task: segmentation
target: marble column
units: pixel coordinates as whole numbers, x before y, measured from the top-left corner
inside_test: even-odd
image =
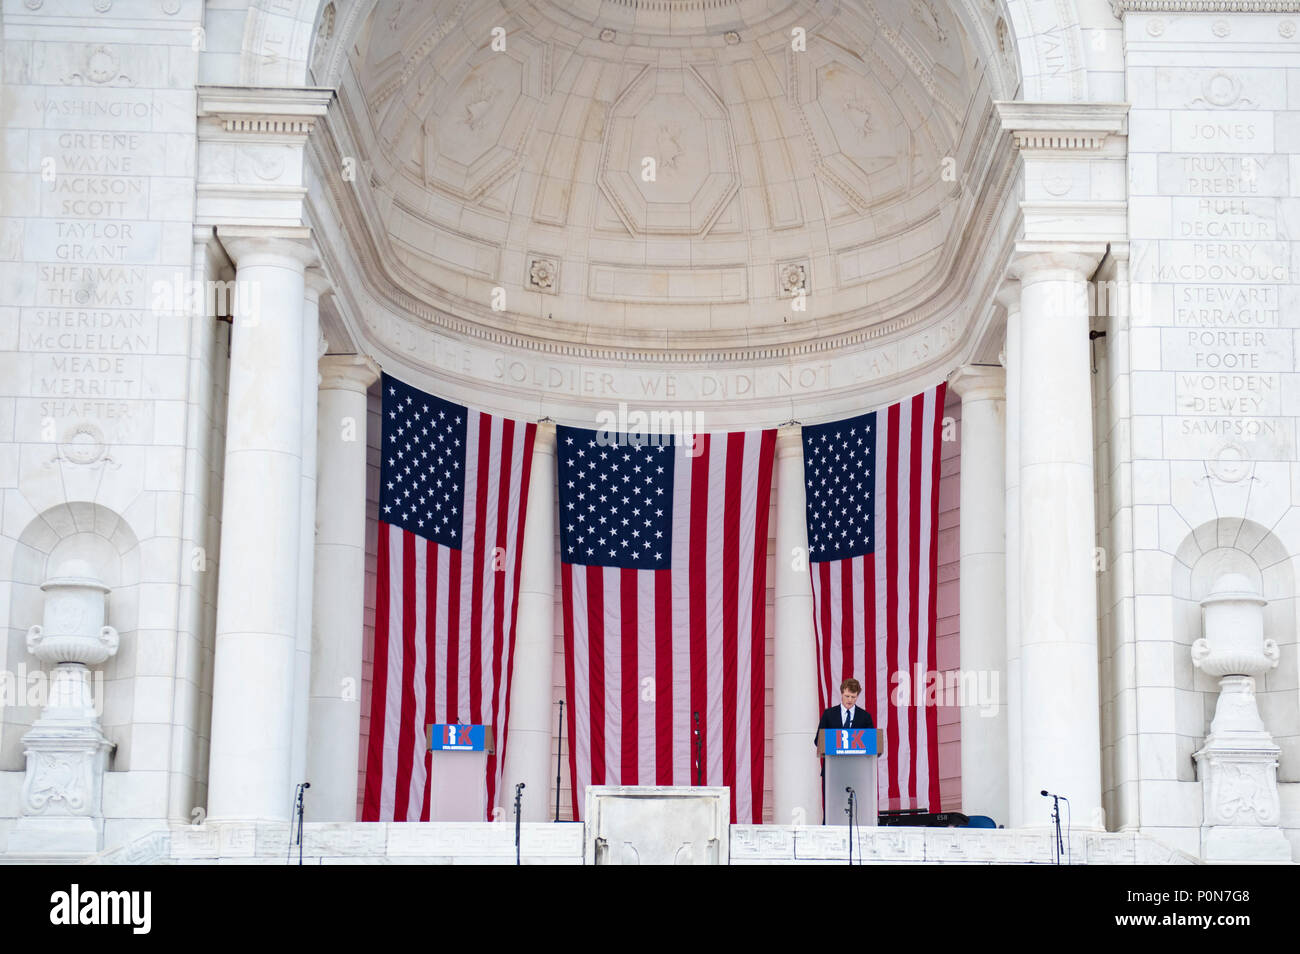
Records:
[[[1043,241],[1018,244],[1013,269],[1021,284],[1020,352],[1015,363],[1019,370],[1020,656],[1022,779],[1010,798],[1020,800],[1022,826],[1049,825],[1051,802],[1038,794],[1044,789],[1070,798],[1074,828],[1104,828],[1101,798],[1096,584],[1093,557],[1095,542],[1092,413],[1087,283],[1105,248]]]
[[[318,362],[324,350],[319,318],[319,301],[321,293],[329,287],[329,281],[320,268],[308,268],[304,277],[303,338],[301,385],[302,472],[300,506],[300,538],[298,588],[298,616],[295,655],[293,745],[291,767],[291,798],[298,783],[308,781],[307,772],[308,722],[312,643],[314,557],[317,516],[317,410],[319,390]]]
[[[554,423],[538,424],[534,447],[523,546],[513,674],[510,705],[510,740],[498,802],[507,808],[507,820],[513,820],[513,786],[520,781],[526,784],[522,805],[522,820],[528,822],[540,822],[554,818],[553,762],[551,744],[557,714],[553,701],[553,665],[555,638],[555,600],[557,591],[555,522],[556,518],[556,432]]]
[[[305,816],[309,821],[354,822],[357,814],[358,774],[364,614],[367,475],[367,390],[380,374],[376,365],[362,354],[327,355],[321,360],[316,442],[318,467],[310,677],[306,775],[313,785],[305,800]]]
[[[774,565],[774,634],[773,823],[778,824],[818,824],[821,820],[820,774],[812,735],[819,717],[812,587],[808,566],[802,435],[799,425],[779,429],[776,448],[777,487],[776,546]]]
[[[1006,309],[1006,328],[1004,349],[1001,358],[1005,373],[1005,488],[1004,507],[1005,529],[1005,632],[1006,681],[1004,687],[1006,702],[1008,815],[1005,824],[1009,827],[1017,827],[1022,824],[1021,812],[1023,800],[1010,794],[1021,792],[1023,785],[1021,738],[1022,707],[1020,697],[1020,607],[1019,603],[1020,569],[1019,493],[1020,479],[1019,462],[1020,324],[1020,286],[1017,280],[1004,281],[996,296],[996,301]]]
[[[960,494],[960,614],[959,655],[961,666],[961,780],[963,813],[988,816],[1005,825],[1007,818],[1007,723],[1003,690],[1006,675],[1005,530],[1005,444],[1004,427],[1005,373],[1001,366],[969,365],[959,368],[950,379],[950,386],[962,398]]]
[[[316,259],[310,247],[288,238],[247,234],[229,235],[217,233],[235,263],[238,301],[233,323],[228,397],[207,816],[213,820],[287,820],[290,814],[294,668],[298,614],[302,473],[302,393],[304,269]]]

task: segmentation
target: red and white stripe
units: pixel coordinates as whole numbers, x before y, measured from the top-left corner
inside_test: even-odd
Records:
[[[636,570],[561,563],[569,744],[574,819],[579,818],[588,785],[723,785],[731,787],[731,821],[761,823],[763,785],[766,564],[769,506],[776,431],[700,435],[701,453],[693,459],[682,446],[675,447],[671,569]],[[701,770],[695,773],[695,713],[699,714]]]
[[[866,557],[810,563],[818,650],[820,704],[823,710],[838,701],[838,685],[851,675],[863,682],[863,704],[885,734],[878,766],[878,803],[882,809],[920,807],[938,811],[940,803],[936,706],[917,706],[918,695],[923,702],[927,676],[938,669],[936,652],[938,513],[941,426],[946,384],[876,412],[873,485],[875,547]],[[908,689],[896,702],[895,688]]]
[[[362,813],[365,821],[429,821],[429,761],[424,727],[432,722],[492,725],[497,751],[488,756],[486,819],[491,817],[508,741],[508,712],[524,522],[536,426],[466,410],[462,548],[445,547],[380,520],[378,526],[378,557],[371,715]]]

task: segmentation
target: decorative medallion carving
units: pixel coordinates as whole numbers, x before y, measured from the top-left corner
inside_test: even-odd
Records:
[[[112,458],[108,456],[109,447],[102,429],[95,423],[88,421],[74,423],[67,431],[63,441],[59,444],[54,460],[64,460],[72,464],[85,466],[101,461],[112,462]]]
[[[69,813],[79,813],[86,805],[86,798],[88,791],[87,770],[90,766],[90,757],[81,753],[68,754],[38,751],[34,753],[35,763],[27,779],[25,798],[25,807],[28,812],[37,814],[45,812],[50,803],[62,803]]]
[[[1255,108],[1257,104],[1252,100],[1241,95],[1242,83],[1241,78],[1223,70],[1217,70],[1204,78],[1201,84],[1202,96],[1193,99],[1188,105],[1192,107],[1243,108]]]
[[[806,260],[795,262],[786,262],[778,265],[778,296],[785,298],[791,298],[801,293],[809,292],[808,278],[808,266]]]
[[[90,84],[97,85],[134,86],[135,82],[120,72],[120,62],[117,54],[111,47],[101,44],[97,44],[87,48],[81,69],[61,78],[60,82],[71,85],[83,85]]]
[[[545,257],[531,257],[529,261],[528,280],[529,287],[536,290],[553,294],[558,293],[558,282],[559,264],[556,259]]]

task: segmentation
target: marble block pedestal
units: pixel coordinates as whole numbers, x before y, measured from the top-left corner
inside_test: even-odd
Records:
[[[730,792],[728,787],[628,786],[589,786],[586,790],[586,825],[585,864],[728,864]]]

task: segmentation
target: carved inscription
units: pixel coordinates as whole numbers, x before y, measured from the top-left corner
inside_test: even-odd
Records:
[[[1273,110],[1240,108],[1241,103],[1209,97],[1205,103],[1239,109],[1187,109],[1171,113],[1170,151],[1155,155],[1155,192],[1170,197],[1171,223],[1144,242],[1141,223],[1135,223],[1135,239],[1146,254],[1155,251],[1147,275],[1166,288],[1170,309],[1160,321],[1160,369],[1172,373],[1174,407],[1162,412],[1163,453],[1169,458],[1217,460],[1227,452],[1257,460],[1291,459],[1296,451],[1295,420],[1284,412],[1295,369],[1294,325],[1288,292],[1292,281],[1291,197],[1294,189],[1289,157],[1275,150]],[[1235,89],[1239,79],[1227,71],[1200,70],[1186,79],[1213,88]]]
[[[62,440],[88,421],[96,423],[109,441],[150,439],[142,430],[152,416],[138,400],[151,392],[142,382],[146,360],[159,350],[159,318],[149,310],[150,269],[159,259],[162,223],[149,221],[150,176],[163,172],[158,155],[164,144],[158,134],[145,131],[162,112],[143,93],[123,92],[117,98],[71,90],[64,95],[51,95],[36,102],[47,130],[39,141],[41,177],[40,217],[27,221],[22,252],[34,265],[34,294],[19,316],[19,350],[32,353],[27,427],[40,427],[43,440]]]

